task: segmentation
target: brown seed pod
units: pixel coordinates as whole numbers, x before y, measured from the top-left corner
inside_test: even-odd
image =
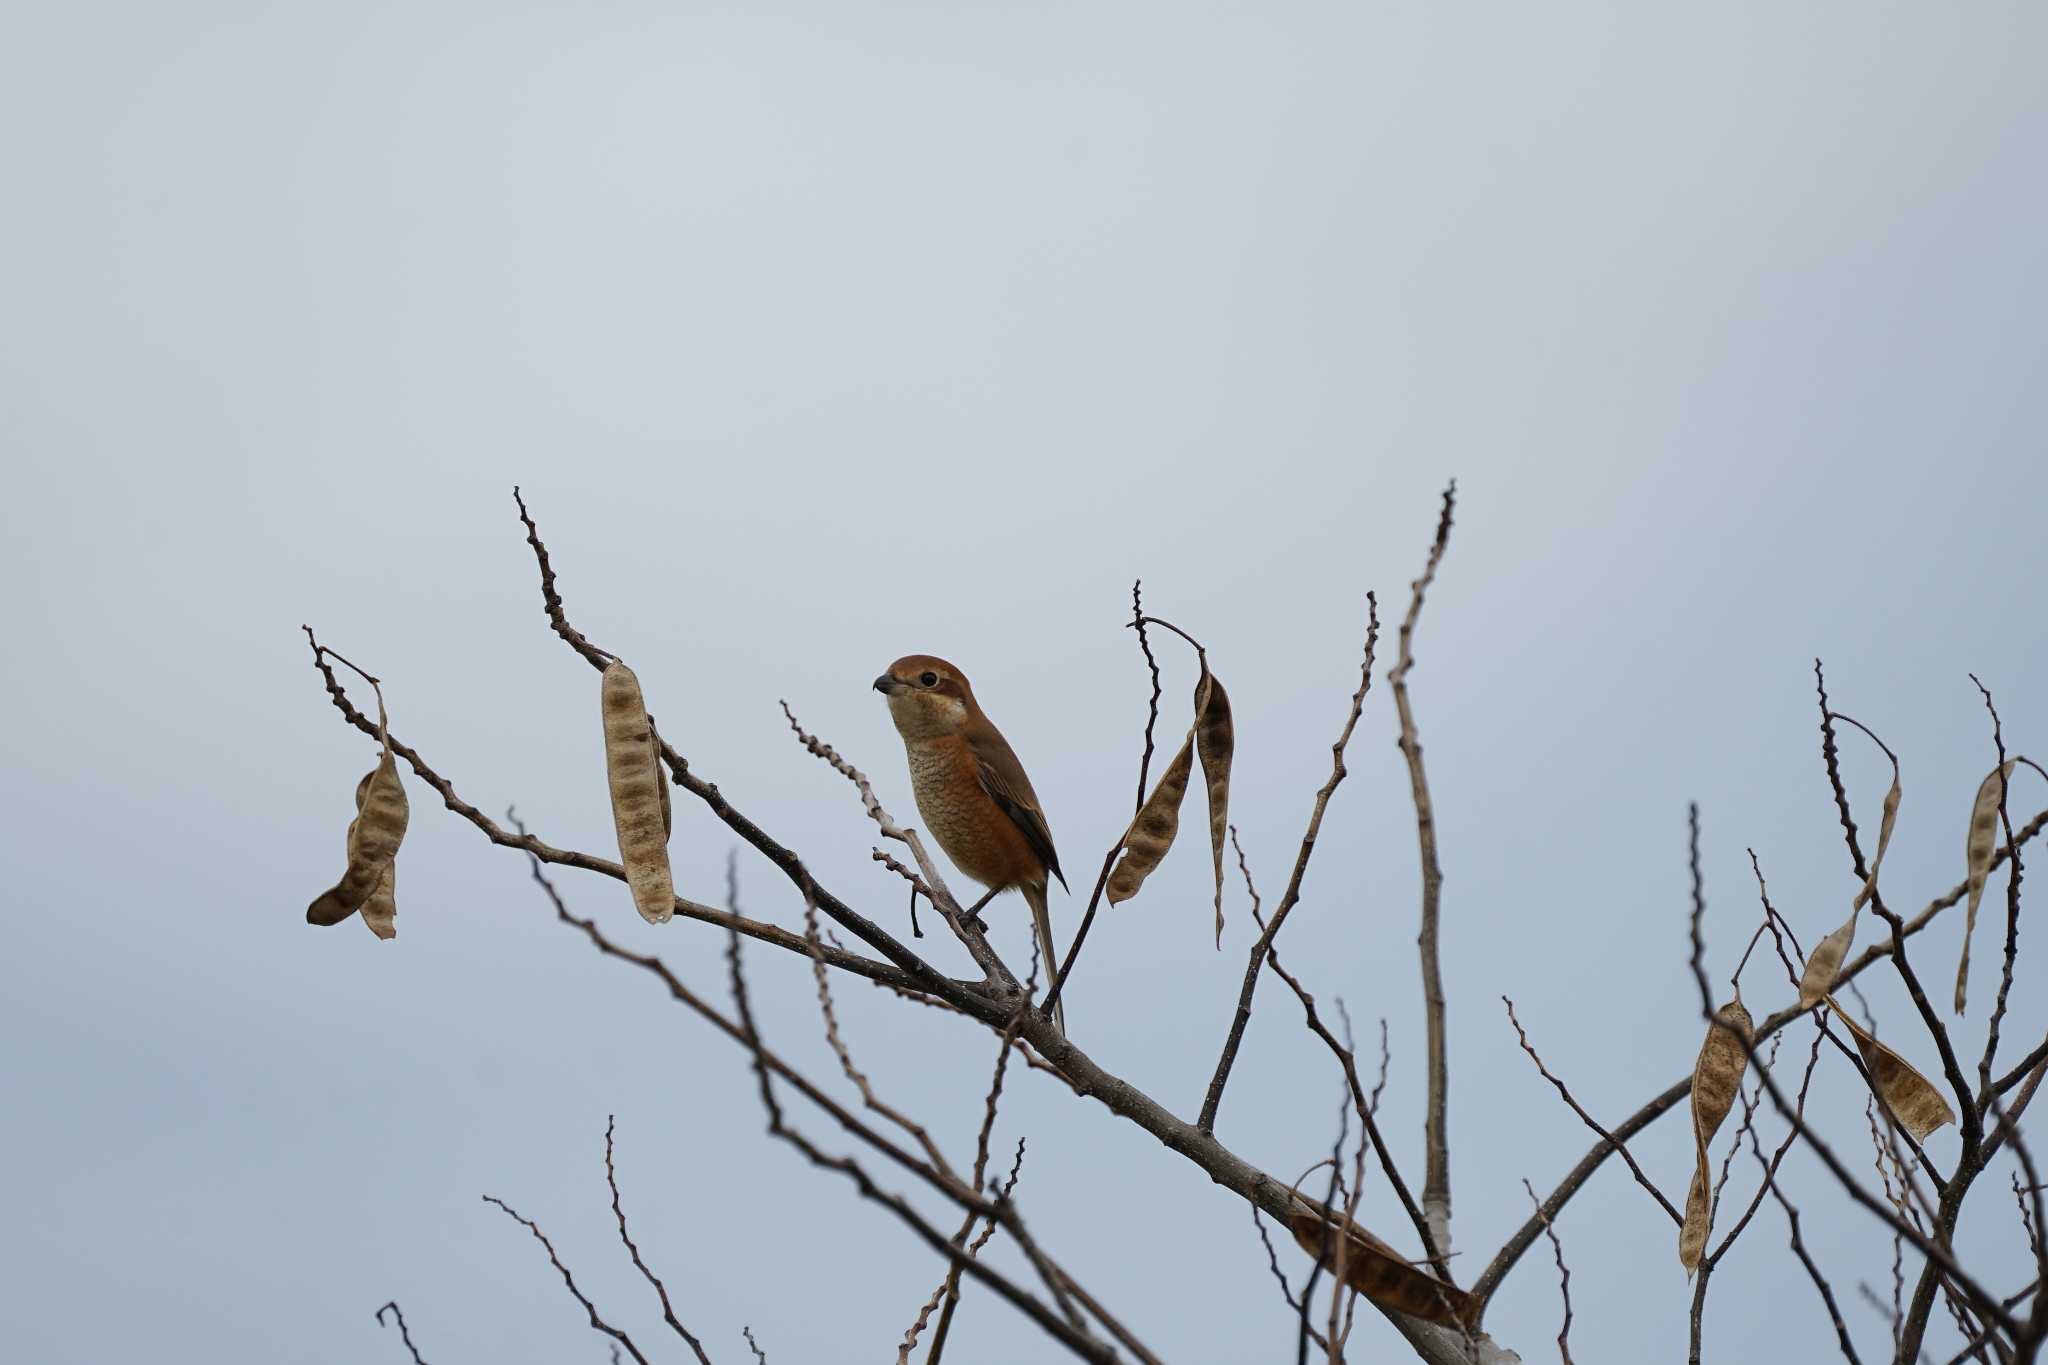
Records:
[[[672,917],[675,897],[666,845],[667,833],[663,812],[665,789],[653,733],[636,675],[622,660],[614,659],[601,674],[601,700],[609,787],[622,864],[639,914],[650,923],[665,923]]]
[[[381,876],[360,910],[362,920],[375,936],[383,940],[395,939],[395,860],[384,865]],[[373,772],[359,781],[355,797],[359,816],[348,825],[347,841],[352,847],[360,822],[360,814]]]
[[[1224,686],[1207,669],[1205,662],[1201,681],[1197,685],[1195,704],[1196,745],[1206,784],[1215,882],[1215,935],[1218,949],[1223,931],[1224,847],[1227,829],[1230,780],[1235,738],[1231,708]]]
[[[1816,944],[1806,962],[1798,986],[1800,1009],[1808,1009],[1827,996],[1853,942],[1858,913],[1853,910],[1851,916],[1839,927]]]
[[[1998,813],[2006,782],[2020,759],[2016,758],[1989,773],[1980,785],[1973,804],[1966,843],[1966,859],[1968,892],[1965,933],[1956,981],[1954,1007],[1958,1015],[1964,1014],[1971,942],[1978,910],[1997,845]]]
[[[409,807],[387,736],[378,765],[358,784],[358,816],[348,837],[347,867],[340,881],[308,906],[307,922],[322,926],[340,923],[358,910],[369,900],[400,846],[409,821]],[[380,733],[385,730],[385,719],[380,700]]]
[[[1874,893],[1880,868],[1894,828],[1902,794],[1899,776],[1895,765],[1894,776],[1883,803],[1879,837],[1866,881],[1852,903],[1852,910],[1859,909]]]
[[[1107,898],[1112,905],[1133,897],[1170,848],[1178,829],[1179,809],[1190,779],[1195,732],[1192,728],[1124,836],[1122,854],[1107,883]]]
[[[1934,1085],[1900,1056],[1863,1029],[1830,997],[1828,1002],[1841,1022],[1850,1030],[1879,1099],[1894,1118],[1917,1141],[1922,1141],[1935,1130],[1956,1120],[1952,1109]]]
[[[1711,1226],[1713,1213],[1708,1152],[1710,1142],[1732,1108],[1748,1064],[1748,1049],[1753,1036],[1752,1017],[1738,998],[1719,1008],[1697,1058],[1691,1086],[1691,1107],[1696,1149],[1696,1167],[1690,1184],[1679,1239],[1679,1258],[1688,1278],[1697,1270]]]
[[[1816,944],[1805,965],[1799,983],[1799,1005],[1801,1009],[1811,1008],[1828,994],[1854,940],[1857,918],[1861,908],[1875,892],[1879,873],[1896,822],[1902,791],[1896,764],[1894,774],[1884,801],[1877,845],[1865,882],[1853,900],[1851,915],[1843,924]]]
[[[1345,1232],[1315,1213],[1303,1210],[1290,1215],[1288,1226],[1300,1246],[1335,1274],[1340,1250],[1345,1283],[1374,1304],[1450,1327],[1470,1327],[1477,1318],[1477,1306],[1470,1295],[1413,1266],[1385,1243],[1347,1218]],[[1338,1237],[1346,1238],[1340,1248]]]

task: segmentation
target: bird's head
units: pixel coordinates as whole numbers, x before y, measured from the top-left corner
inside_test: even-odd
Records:
[[[928,739],[961,732],[977,710],[967,678],[953,664],[931,655],[908,655],[898,659],[873,681],[874,689],[886,697],[894,723],[904,739]]]

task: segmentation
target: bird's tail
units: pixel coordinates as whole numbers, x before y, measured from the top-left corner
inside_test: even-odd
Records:
[[[1020,888],[1033,914],[1041,961],[1040,976],[1049,989],[1057,973],[1059,962],[1051,929],[1046,885],[1026,885]],[[1064,998],[1055,1002],[1053,1023],[1061,1035],[1065,1035]]]

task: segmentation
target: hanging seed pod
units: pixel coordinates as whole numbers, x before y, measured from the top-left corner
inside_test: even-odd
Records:
[[[1853,910],[1849,919],[1815,945],[1805,964],[1798,987],[1800,1009],[1809,1009],[1828,995],[1853,942],[1858,914]]]
[[[390,746],[385,716],[380,697],[380,733],[384,746],[377,766],[358,785],[359,813],[348,837],[347,867],[340,882],[309,905],[306,916],[308,923],[325,926],[339,923],[363,907],[375,890],[387,866],[393,861],[405,834],[410,810]]]
[[[1850,1030],[1879,1099],[1899,1125],[1920,1142],[1937,1129],[1956,1120],[1952,1109],[1934,1085],[1900,1056],[1867,1032],[1830,997],[1828,1002],[1839,1020]]]
[[[1690,1184],[1679,1239],[1679,1258],[1688,1278],[1697,1270],[1711,1226],[1713,1210],[1708,1151],[1710,1142],[1732,1108],[1748,1064],[1748,1049],[1753,1036],[1752,1018],[1738,997],[1718,1010],[1696,1060],[1691,1089],[1691,1108],[1696,1150],[1696,1168]]]
[[[1883,803],[1880,830],[1876,850],[1865,882],[1852,903],[1852,910],[1858,909],[1869,900],[1875,891],[1879,873],[1895,824],[1902,793],[1899,777],[1895,763],[1893,779]]]
[[[652,729],[635,673],[616,658],[601,674],[601,699],[609,787],[622,864],[639,914],[650,923],[665,923],[672,917],[675,897],[666,845],[665,788]]]
[[[1851,915],[1845,922],[1815,945],[1806,962],[1799,983],[1799,1007],[1808,1010],[1828,994],[1854,940],[1857,918],[1861,908],[1875,893],[1879,874],[1895,825],[1902,793],[1898,770],[1895,762],[1893,778],[1883,803],[1881,823],[1876,849],[1865,881],[1852,902]]]
[[[1468,1294],[1411,1265],[1388,1245],[1346,1218],[1345,1232],[1312,1212],[1296,1211],[1287,1222],[1298,1244],[1335,1274],[1341,1249],[1345,1284],[1376,1305],[1453,1328],[1472,1326],[1479,1307]],[[1338,1237],[1346,1238],[1340,1249]]]
[[[381,876],[360,910],[361,919],[376,937],[383,940],[395,939],[395,860],[384,865]],[[373,772],[359,781],[355,797],[359,816],[349,824],[347,843],[353,845],[360,823],[360,815]]]
[[[1965,1012],[1970,949],[1978,908],[1983,897],[1986,880],[1997,848],[1998,814],[2006,782],[2018,762],[2017,758],[1994,770],[1981,783],[1973,804],[1966,843],[1966,858],[1968,891],[1965,933],[1956,981],[1954,1007],[1958,1016]]]
[[[1207,669],[1205,661],[1203,675],[1196,692],[1196,744],[1207,791],[1215,886],[1215,934],[1218,949],[1223,931],[1224,850],[1228,821],[1228,803],[1235,738],[1231,708],[1224,686]]]
[[[1195,731],[1191,728],[1186,739],[1138,813],[1124,838],[1122,854],[1107,883],[1107,899],[1113,905],[1135,896],[1151,872],[1156,869],[1172,845],[1178,829],[1179,810],[1191,776]]]

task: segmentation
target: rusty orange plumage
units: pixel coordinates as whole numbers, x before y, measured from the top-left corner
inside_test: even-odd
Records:
[[[965,874],[995,894],[1017,888],[1031,907],[1042,960],[1041,980],[1049,982],[1057,963],[1046,898],[1051,878],[1065,884],[1046,818],[1024,769],[1002,734],[983,713],[963,672],[935,655],[909,655],[895,661],[872,685],[887,698],[893,720],[904,742],[916,803],[923,821],[947,857]],[[1055,1024],[1064,1031],[1064,1001],[1055,1004]]]

